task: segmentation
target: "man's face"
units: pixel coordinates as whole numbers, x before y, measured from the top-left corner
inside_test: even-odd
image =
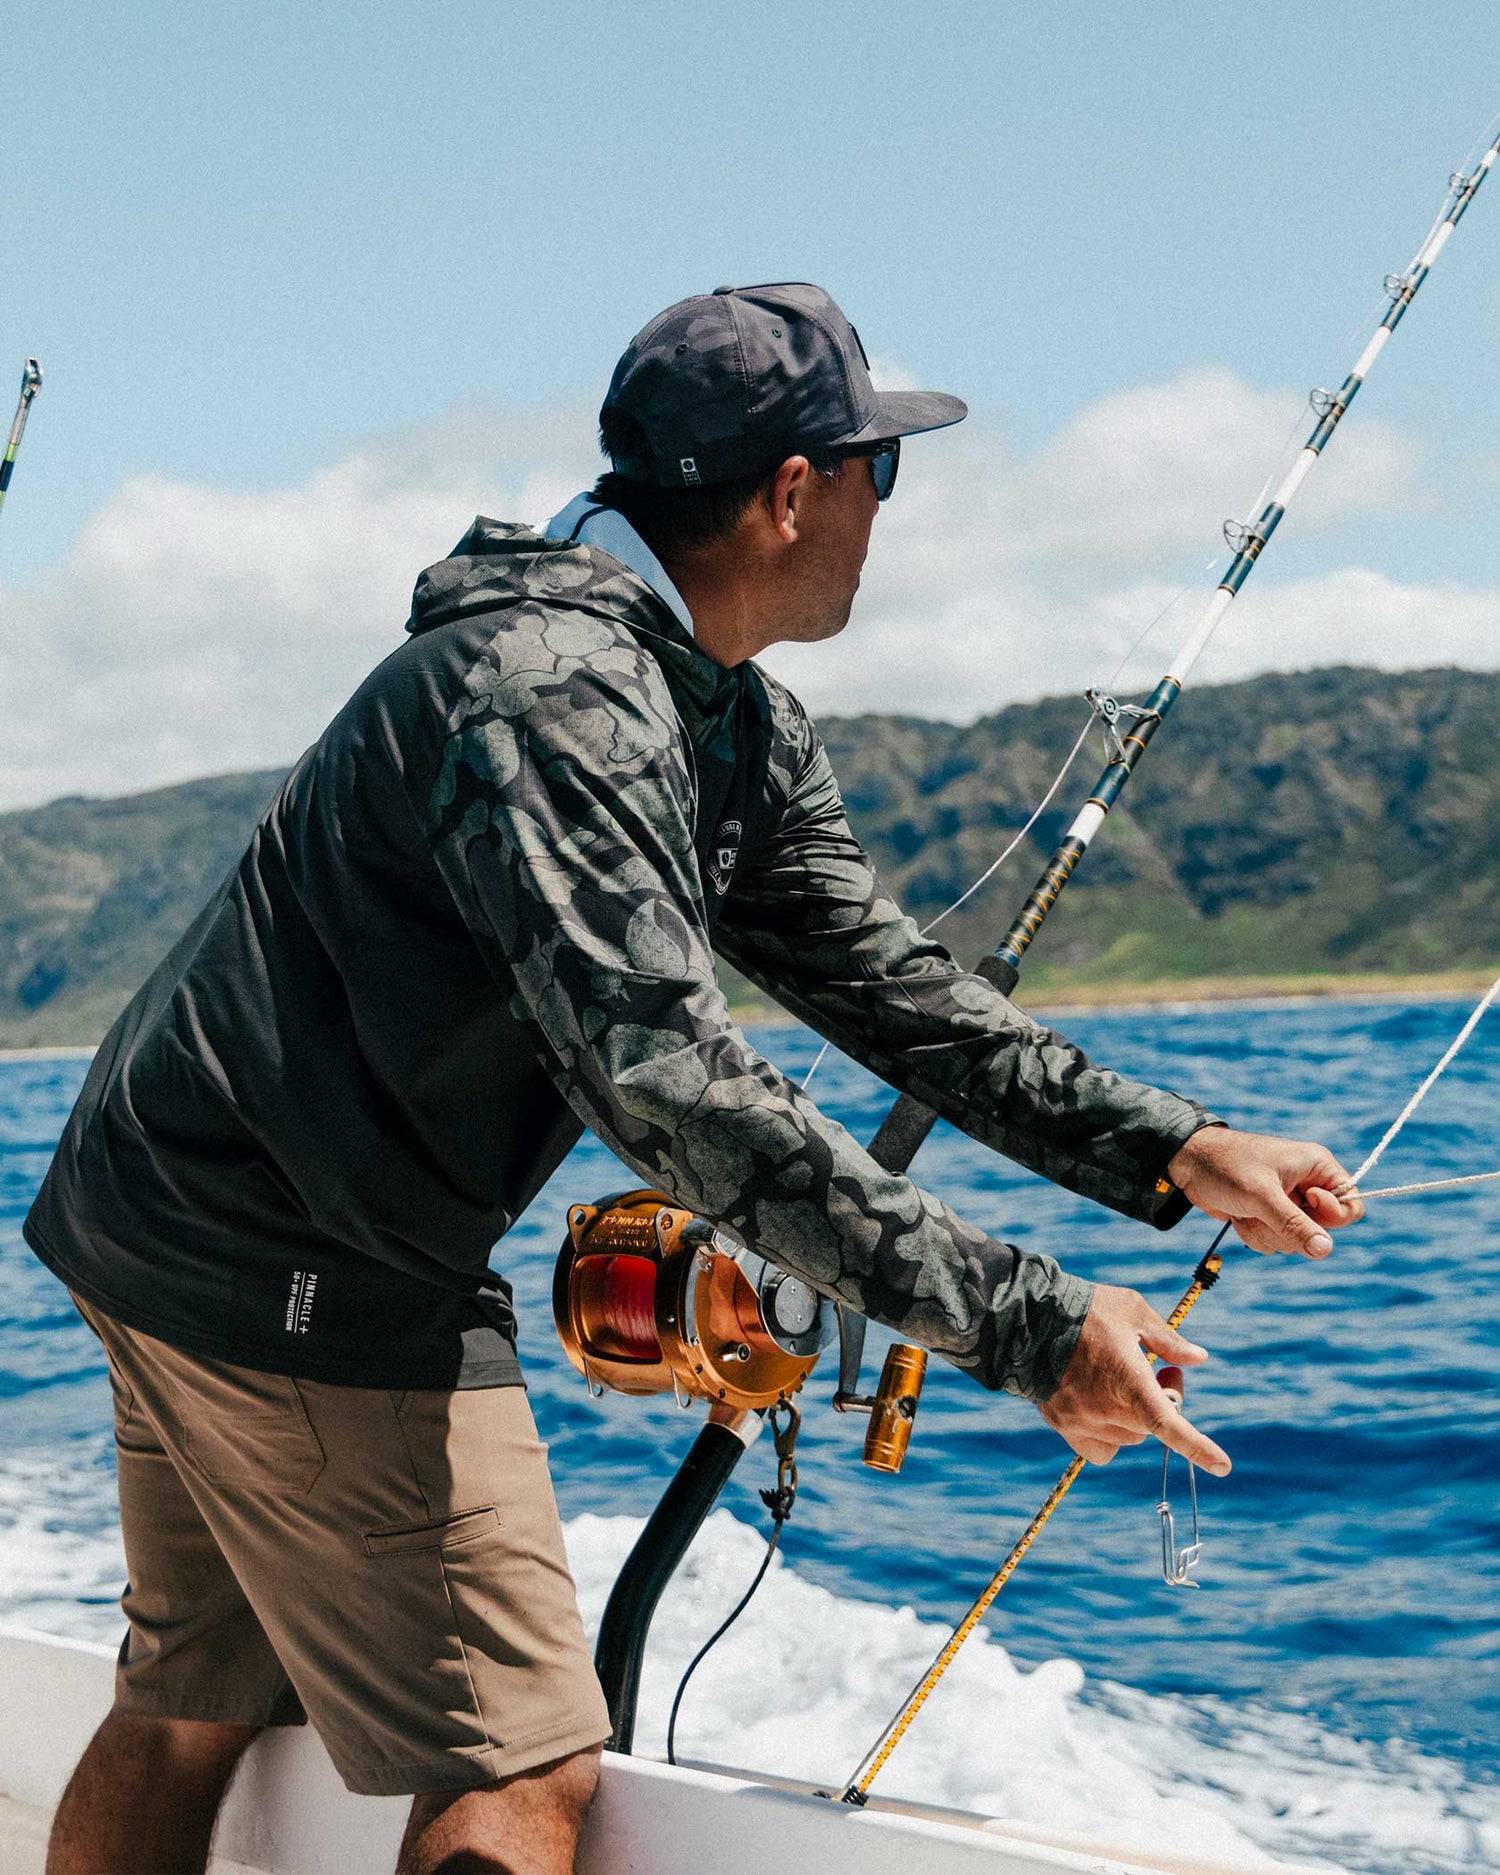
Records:
[[[781,638],[797,642],[818,642],[838,634],[848,622],[868,548],[871,528],[879,506],[870,459],[853,456],[844,460],[837,480],[810,473],[798,507],[798,538],[786,561],[787,586],[781,611]]]

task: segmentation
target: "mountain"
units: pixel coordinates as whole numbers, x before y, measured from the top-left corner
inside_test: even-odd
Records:
[[[1028,983],[1037,989],[1220,976],[1441,971],[1500,959],[1500,674],[1443,669],[1397,674],[1340,667],[1185,692],[1028,957]],[[852,818],[901,901],[920,916],[945,906],[989,865],[1043,794],[1085,720],[1086,706],[1073,698],[1011,708],[964,729],[911,719],[861,718],[827,723],[824,731]],[[993,947],[1098,774],[1103,744],[1095,735],[1032,837],[993,886],[943,926],[944,942],[964,958]]]
[[[65,798],[46,806],[0,815],[0,1046],[95,1042],[239,857],[255,822],[284,777],[279,770],[217,777],[117,799]]]
[[[1492,963],[1500,953],[1500,676],[1446,669],[1396,675],[1346,668],[1188,691],[1182,698],[1028,958],[1027,993],[1304,975],[1435,972]],[[114,800],[74,798],[0,816],[0,1045],[94,1041],[238,856],[281,773],[228,775]],[[854,823],[901,902],[923,919],[944,907],[990,864],[1041,797],[1082,726],[1087,706],[1065,697],[1009,708],[968,727],[887,715],[825,720],[823,729]],[[940,934],[968,961],[995,943],[1100,769],[1101,743],[1095,735],[1022,851]]]

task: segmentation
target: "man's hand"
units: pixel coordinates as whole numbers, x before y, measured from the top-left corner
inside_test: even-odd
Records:
[[[1179,1366],[1197,1365],[1209,1359],[1206,1351],[1174,1331],[1136,1291],[1099,1284],[1076,1345],[1056,1391],[1039,1407],[1043,1417],[1081,1457],[1096,1465],[1108,1464],[1122,1445],[1135,1445],[1152,1436],[1213,1475],[1224,1476],[1230,1471],[1230,1459],[1216,1444],[1196,1430],[1159,1387],[1144,1348]]]
[[[1359,1220],[1365,1208],[1357,1196],[1340,1200],[1331,1194],[1348,1176],[1335,1158],[1321,1145],[1209,1126],[1193,1135],[1168,1162],[1167,1175],[1193,1205],[1221,1221],[1229,1221],[1246,1245],[1263,1254],[1294,1253],[1316,1260],[1327,1256],[1333,1247],[1329,1231]]]

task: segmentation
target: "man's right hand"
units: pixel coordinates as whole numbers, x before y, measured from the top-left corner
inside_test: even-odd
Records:
[[[1108,1464],[1122,1445],[1137,1445],[1151,1436],[1214,1476],[1228,1475],[1231,1460],[1215,1443],[1196,1430],[1158,1385],[1145,1350],[1181,1367],[1201,1364],[1209,1358],[1206,1350],[1182,1337],[1134,1290],[1099,1284],[1060,1384],[1038,1410],[1079,1456],[1096,1465]]]

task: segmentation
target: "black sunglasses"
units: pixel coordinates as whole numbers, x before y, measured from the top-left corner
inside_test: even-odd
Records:
[[[870,460],[873,483],[878,501],[885,502],[895,486],[900,458],[900,437],[871,444],[837,448],[828,452],[825,459],[830,462],[861,458]]]

